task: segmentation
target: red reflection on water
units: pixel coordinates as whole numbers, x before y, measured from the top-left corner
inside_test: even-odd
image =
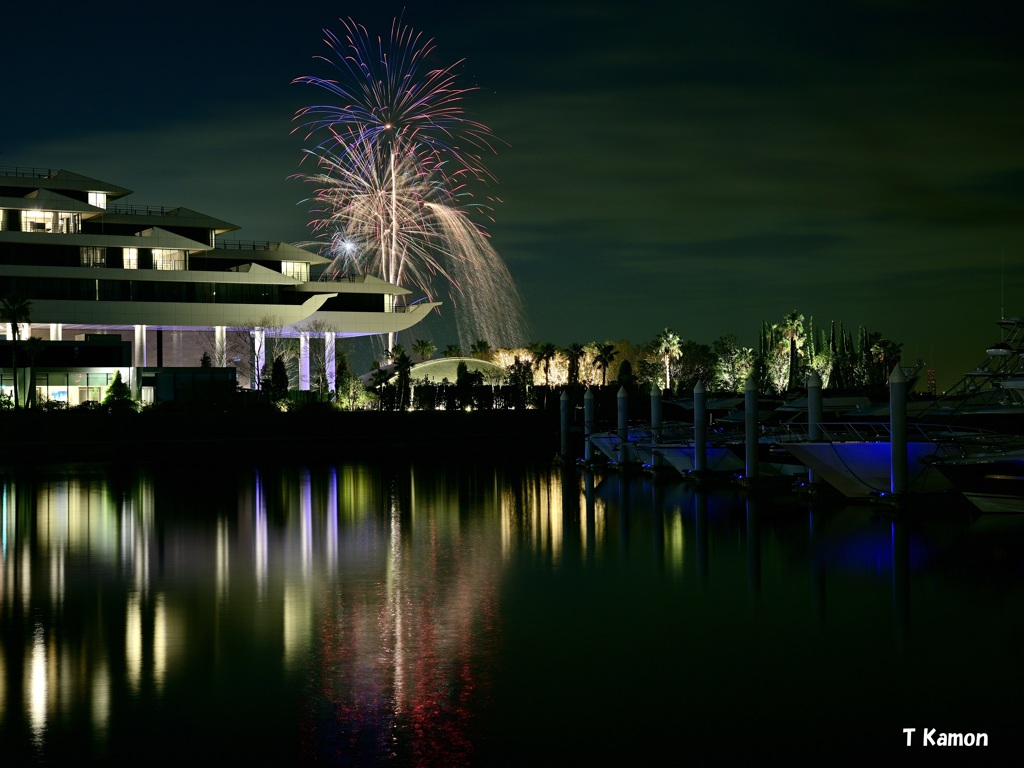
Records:
[[[307,723],[306,755],[329,761],[385,763],[393,759],[404,764],[457,766],[470,764],[475,751],[474,724],[490,684],[482,672],[492,667],[497,638],[498,593],[501,571],[500,542],[489,542],[478,532],[453,526],[447,531],[429,523],[410,531],[393,514],[390,530],[379,534],[389,540],[387,562],[379,572],[341,580],[333,589],[324,593],[322,619],[318,632],[316,695],[312,722]]]

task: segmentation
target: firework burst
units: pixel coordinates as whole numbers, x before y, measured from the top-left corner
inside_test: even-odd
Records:
[[[473,89],[458,88],[454,72],[460,62],[442,69],[428,69],[426,62],[435,45],[396,20],[389,41],[373,41],[363,26],[343,21],[344,39],[325,31],[333,57],[316,57],[335,69],[336,78],[300,77],[294,82],[314,85],[327,91],[334,103],[301,108],[295,116],[313,146],[305,151],[318,168],[303,177],[316,185],[313,227],[333,258],[331,275],[353,271],[376,274],[391,283],[415,287],[433,299],[436,281],[443,283],[454,306],[461,344],[468,344],[480,337],[495,345],[512,345],[524,337],[521,303],[512,277],[480,227],[469,217],[488,208],[473,202],[468,186],[491,179],[480,157],[483,151],[493,151],[493,136],[487,127],[466,117],[460,105],[464,95]]]

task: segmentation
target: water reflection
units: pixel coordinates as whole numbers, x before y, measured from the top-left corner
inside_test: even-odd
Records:
[[[638,476],[600,475],[575,469],[376,467],[341,465],[191,477],[75,469],[0,477],[0,744],[15,761],[82,755],[112,763],[131,762],[145,744],[167,745],[153,760],[180,761],[200,742],[205,754],[299,762],[462,765],[508,755],[538,759],[545,732],[571,743],[618,703],[618,687],[594,687],[595,669],[615,678],[621,665],[637,668],[624,686],[634,701],[647,701],[647,720],[624,714],[622,734],[670,721],[695,707],[665,692],[682,689],[729,709],[717,692],[734,668],[722,660],[732,652],[782,666],[805,652],[828,677],[851,674],[819,654],[817,637],[899,653],[913,628],[912,594],[923,592],[920,613],[936,624],[936,588],[920,574],[939,573],[973,529],[967,517],[921,524],[887,521],[864,509],[818,510],[804,499],[762,500],[733,487],[713,490]],[[750,670],[804,694],[818,692],[815,681]],[[1003,610],[1020,605],[1019,573],[1007,598]],[[703,659],[701,674],[687,672],[686,659]],[[193,735],[186,744],[173,736],[184,729]],[[756,650],[737,644],[755,636]],[[519,742],[523,727],[536,741]]]

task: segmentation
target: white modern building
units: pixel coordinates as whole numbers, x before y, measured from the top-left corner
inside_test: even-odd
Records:
[[[405,330],[423,319],[436,304],[426,301],[407,303],[410,291],[370,276],[350,276],[338,281],[310,281],[311,274],[328,260],[302,248],[279,242],[226,241],[223,237],[239,227],[183,207],[169,208],[121,202],[131,191],[115,185],[62,170],[0,166],[0,297],[20,297],[30,302],[30,322],[20,329],[20,339],[73,340],[101,333],[116,333],[133,343],[132,369],[164,365],[185,335],[198,336],[212,351],[213,366],[224,367],[239,361],[237,356],[228,360],[229,335],[248,337],[252,360],[246,364],[255,372],[264,371],[266,335],[299,338],[299,388],[309,388],[310,340],[321,340],[329,388],[333,388],[333,351],[336,338],[392,333]],[[9,323],[4,329],[9,340],[15,335]]]

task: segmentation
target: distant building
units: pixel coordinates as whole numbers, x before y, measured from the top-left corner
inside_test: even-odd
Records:
[[[266,335],[299,338],[299,386],[309,389],[310,339],[321,339],[328,386],[333,389],[335,338],[395,333],[419,323],[436,304],[425,301],[406,305],[407,290],[370,276],[349,276],[337,281],[310,281],[311,271],[329,262],[315,253],[281,242],[225,241],[221,237],[239,227],[189,209],[113,203],[130,194],[128,189],[62,170],[0,166],[0,298],[18,296],[31,302],[29,323],[19,330],[22,340],[34,335],[47,341],[82,340],[86,334],[114,334],[132,341],[130,380],[139,393],[142,379],[135,373],[147,366],[161,367],[177,351],[177,366],[185,365],[180,348],[208,340],[214,368],[244,363],[251,384],[265,366]],[[228,359],[228,333],[248,336],[249,360]],[[10,394],[14,383],[10,361],[1,364],[2,389]],[[14,331],[7,323],[3,329],[10,340]]]

